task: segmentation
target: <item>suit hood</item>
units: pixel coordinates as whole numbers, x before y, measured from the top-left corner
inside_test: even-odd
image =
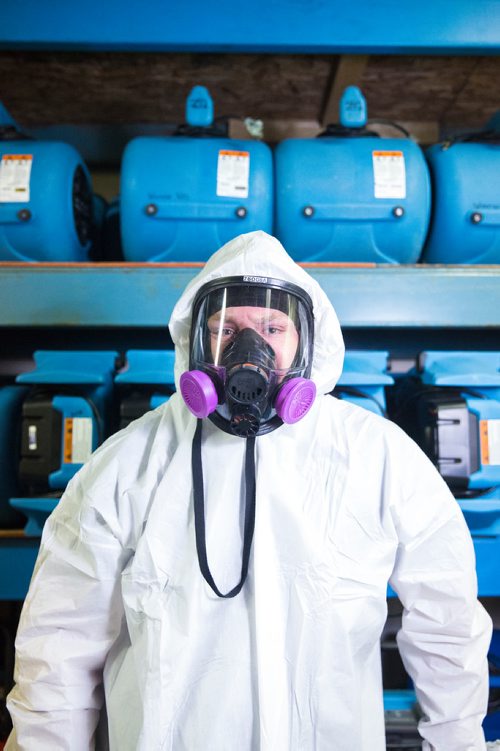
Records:
[[[308,293],[313,303],[315,330],[313,358],[311,376],[319,393],[329,393],[334,387],[342,371],[344,354],[344,343],[337,316],[328,298],[318,283],[302,268],[293,261],[278,240],[262,231],[256,231],[236,237],[211,256],[201,271],[188,285],[173,310],[169,324],[169,328],[176,351],[175,376],[177,389],[180,375],[189,368],[189,344],[192,310],[194,299],[199,289],[208,282],[221,278],[233,276],[256,276],[271,277],[298,285]]]

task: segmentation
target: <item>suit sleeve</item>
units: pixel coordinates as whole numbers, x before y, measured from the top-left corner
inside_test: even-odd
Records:
[[[123,616],[119,586],[121,571],[124,567],[126,553],[104,517],[96,510],[98,506],[86,492],[77,476],[71,483],[55,511],[46,523],[33,576],[21,616],[16,643],[15,685],[8,698],[8,706],[13,722],[13,729],[6,746],[7,751],[88,751],[94,748],[94,736],[103,700],[102,671],[106,657],[121,628]]]
[[[419,448],[403,434],[400,441],[401,492],[399,501],[393,506],[393,517],[399,541],[396,563],[390,582],[404,606],[402,626],[397,638],[399,648],[406,669],[413,680],[418,699],[424,715],[418,729],[424,738],[423,751],[483,751],[486,747],[481,724],[487,709],[488,691],[487,652],[491,638],[491,619],[477,599],[477,582],[473,544],[460,508],[437,471]]]

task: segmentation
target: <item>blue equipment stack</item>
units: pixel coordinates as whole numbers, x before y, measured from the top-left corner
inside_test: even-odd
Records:
[[[120,406],[120,429],[124,428],[134,420],[140,417],[148,411],[156,408],[167,401],[175,390],[174,377],[174,368],[175,354],[173,350],[164,351],[129,350],[126,354],[127,369],[115,376],[115,383],[121,391]]]
[[[21,443],[19,474],[20,485],[28,497],[11,499],[11,505],[27,514],[30,518],[26,531],[31,534],[41,531],[42,521],[54,507],[67,484],[108,434],[111,415],[113,376],[117,353],[108,351],[71,352],[39,351],[34,354],[35,370],[18,376],[17,383],[33,386],[22,406]]]
[[[396,402],[396,420],[419,444],[433,462],[459,502],[473,537],[480,594],[484,596],[500,596],[500,578],[498,574],[498,561],[500,557],[500,352],[455,352],[429,351],[422,353],[419,374],[402,383]]]
[[[0,103],[0,261],[86,261],[91,246],[93,226],[93,205],[90,175],[78,152],[68,144],[58,142],[38,141],[27,138],[20,133],[16,124]]]
[[[388,351],[376,351],[372,352],[351,350],[346,352],[342,373],[333,392],[338,398],[347,400],[379,415],[386,416],[386,404],[385,387],[394,384],[394,378],[387,374]]]
[[[276,234],[296,262],[348,262],[415,263],[419,258],[427,232],[430,213],[430,180],[425,158],[419,146],[408,138],[383,139],[367,129],[366,102],[360,90],[352,86],[345,89],[340,106],[340,126],[330,126],[318,139],[287,139],[278,145],[275,154],[276,176]]]
[[[271,151],[265,143],[233,140],[227,137],[227,127],[214,122],[212,101],[206,87],[196,86],[189,95],[186,108],[187,125],[179,128],[177,135],[168,137],[141,137],[132,140],[125,149],[121,173],[121,228],[124,258],[128,261],[204,261],[223,244],[240,234],[256,230],[272,231],[273,209],[273,169]]]
[[[23,523],[23,518],[20,513],[12,508],[9,504],[9,500],[12,496],[17,494],[19,490],[17,472],[18,457],[17,453],[22,403],[27,393],[27,388],[16,385],[6,385],[0,388],[0,528],[17,527]]]
[[[421,442],[456,496],[500,498],[500,352],[454,352],[430,351],[421,353],[421,383],[431,388],[421,398],[420,420],[423,430]]]
[[[429,263],[460,264],[500,264],[500,195],[498,185],[498,176],[500,169],[500,129],[495,130],[488,130],[435,145],[427,150],[427,157],[431,172],[433,187],[433,211],[430,229],[422,260]]]

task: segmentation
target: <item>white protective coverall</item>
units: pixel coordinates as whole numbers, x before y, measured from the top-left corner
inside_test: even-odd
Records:
[[[278,241],[259,231],[235,238],[214,255],[188,287],[173,310],[169,328],[176,346],[176,378],[187,368],[191,306],[197,289],[211,279],[236,275],[268,276],[300,284],[313,299],[316,331],[312,376],[319,395],[305,419],[256,438],[256,523],[248,577],[241,593],[233,599],[218,599],[200,573],[195,544],[190,451],[196,422],[178,394],[109,439],[79,472],[45,526],[40,552],[22,615],[17,640],[16,684],[7,701],[15,725],[7,751],[87,751],[94,747],[100,710],[105,696],[110,751],[383,751],[385,746],[379,639],[386,619],[386,588],[389,580],[406,609],[398,643],[425,715],[420,728],[428,751],[478,751],[485,748],[481,724],[488,696],[486,655],[491,633],[491,620],[477,600],[473,546],[458,504],[421,450],[394,423],[329,395],[342,369],[344,347],[337,317],[321,287],[289,258]],[[218,587],[226,593],[240,580],[241,566],[245,439],[229,435],[204,420],[202,453],[206,500],[207,558]],[[97,740],[97,748],[107,748],[108,741]]]

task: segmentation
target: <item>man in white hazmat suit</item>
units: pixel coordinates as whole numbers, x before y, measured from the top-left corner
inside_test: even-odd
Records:
[[[441,478],[417,446],[393,423],[330,395],[342,369],[343,344],[336,313],[318,284],[289,258],[278,241],[260,231],[235,238],[212,257],[182,295],[173,312],[169,326],[176,348],[176,379],[182,386],[170,401],[107,440],[73,480],[47,524],[17,637],[16,685],[7,700],[14,724],[7,751],[87,751],[94,748],[99,715],[105,697],[108,721],[97,747],[120,751],[381,751],[385,746],[379,639],[386,619],[386,588],[389,580],[405,607],[398,643],[424,713],[420,726],[426,751],[479,751],[486,748],[481,725],[487,702],[487,652],[492,622],[477,600],[472,542],[459,508]]]

